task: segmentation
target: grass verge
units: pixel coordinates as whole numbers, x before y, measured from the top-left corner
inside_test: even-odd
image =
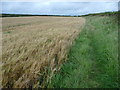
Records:
[[[54,75],[51,81],[48,86],[50,88],[93,88],[117,88],[118,86],[118,27],[116,17],[112,16],[87,16],[86,19],[86,25],[84,29],[80,34],[78,38],[76,39],[74,44],[71,49],[68,56],[68,61],[64,63],[60,71],[54,74]]]

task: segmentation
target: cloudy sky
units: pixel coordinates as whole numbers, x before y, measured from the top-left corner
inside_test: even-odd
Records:
[[[118,11],[118,3],[116,2],[2,2],[2,13],[17,14],[37,14],[44,15],[42,14],[47,15],[83,15],[91,13],[97,13],[101,12],[114,11]]]

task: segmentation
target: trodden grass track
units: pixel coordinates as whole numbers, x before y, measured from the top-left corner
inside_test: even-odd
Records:
[[[74,44],[73,44],[68,56],[68,59],[66,63],[64,63],[60,71],[56,73],[50,82],[48,87],[61,88],[118,88],[118,45],[118,24],[117,17],[115,16],[87,16],[86,19],[86,24],[84,28],[77,39],[76,39]]]

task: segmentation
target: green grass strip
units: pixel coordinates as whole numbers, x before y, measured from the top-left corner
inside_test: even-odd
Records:
[[[112,16],[90,16],[86,17],[86,25],[84,29],[80,34],[78,38],[76,39],[74,44],[71,48],[69,53],[67,62],[64,63],[60,71],[55,74],[52,79],[51,82],[48,87],[57,88],[117,88],[118,86],[118,28],[117,21],[116,17]]]

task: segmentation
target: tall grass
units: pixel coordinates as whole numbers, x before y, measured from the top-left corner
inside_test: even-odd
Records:
[[[117,88],[118,86],[118,28],[117,21],[116,17],[112,16],[89,16],[87,17],[86,18],[86,25],[84,29],[76,40],[69,53],[68,60],[66,63],[64,63],[60,71],[61,72],[57,72],[52,79],[52,82],[49,83],[48,87],[60,88],[64,87],[65,88]]]

